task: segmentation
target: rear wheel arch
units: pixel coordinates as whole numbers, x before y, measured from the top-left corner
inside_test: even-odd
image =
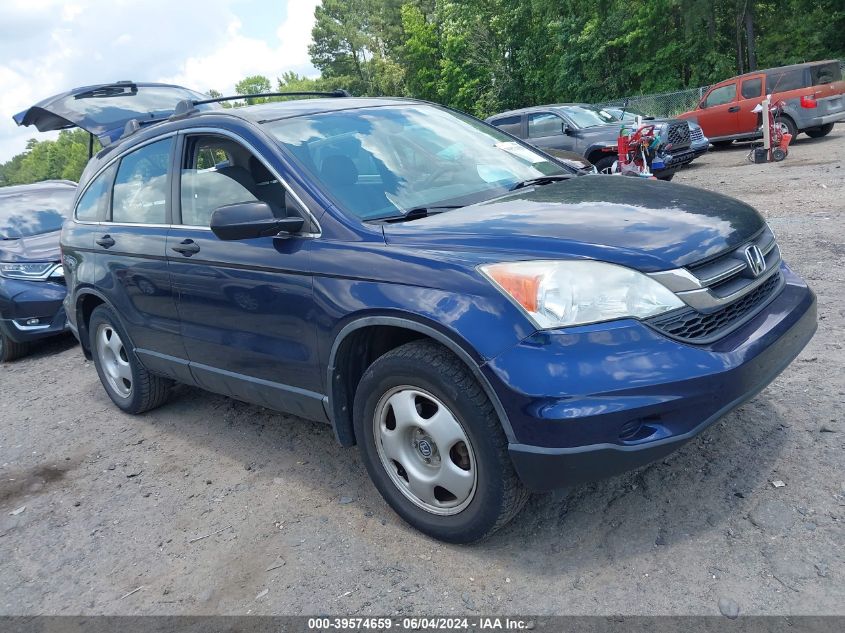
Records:
[[[587,160],[594,165],[595,165],[604,158],[609,157],[613,157],[615,161],[616,155],[615,151],[605,151],[610,148],[594,147],[589,150],[586,154]]]
[[[79,340],[85,356],[90,360],[92,359],[92,353],[89,342],[89,330],[88,326],[93,311],[100,305],[109,305],[107,301],[95,291],[88,290],[82,292],[77,296],[76,303],[76,321]]]
[[[458,342],[434,326],[403,317],[389,316],[368,316],[353,321],[345,326],[336,337],[329,357],[327,383],[328,400],[327,409],[338,441],[345,447],[356,444],[353,422],[353,407],[356,390],[367,368],[378,358],[392,350],[414,340],[427,339],[442,345],[457,357],[468,367],[480,384],[493,405],[508,441],[515,441],[511,426],[496,393],[480,369],[478,357],[465,347],[465,342]]]

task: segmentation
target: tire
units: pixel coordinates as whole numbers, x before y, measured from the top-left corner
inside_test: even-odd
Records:
[[[123,411],[130,414],[138,414],[155,408],[166,402],[171,384],[170,380],[151,374],[140,363],[119,320],[111,309],[104,305],[100,305],[93,311],[89,321],[90,346],[96,369],[102,384],[112,401]]]
[[[9,362],[20,358],[26,355],[29,350],[29,345],[26,343],[20,343],[13,340],[4,333],[0,331],[0,362]]]
[[[596,168],[599,173],[608,174],[612,173],[612,169],[617,160],[617,156],[615,154],[607,156],[600,159],[595,163],[594,162]]]
[[[485,538],[510,521],[524,505],[529,495],[513,469],[501,423],[484,391],[464,363],[443,347],[431,341],[414,341],[393,350],[378,358],[365,372],[356,391],[354,406],[354,425],[360,453],[373,483],[393,510],[414,528],[436,539],[452,543],[469,543]],[[402,415],[402,403],[409,405],[407,417]],[[414,472],[430,478],[416,478]],[[416,423],[425,424],[425,433]]]
[[[659,180],[668,182],[672,180],[675,176],[675,172],[673,170],[673,172],[667,175],[656,175],[655,177]]]
[[[792,136],[792,141],[794,142],[798,133],[795,124],[791,118],[787,116],[780,116],[776,121],[776,125],[779,124],[781,125],[783,133],[788,133]]]
[[[818,127],[805,130],[804,129],[804,133],[808,136],[812,138],[820,138],[825,136],[829,134],[833,129],[835,123],[829,123]]]

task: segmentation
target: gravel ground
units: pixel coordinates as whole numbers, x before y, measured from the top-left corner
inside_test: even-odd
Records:
[[[801,138],[783,164],[750,165],[742,148],[710,153],[677,176],[677,181],[727,193],[751,203],[767,217],[777,234],[785,257],[812,285],[819,297],[819,332],[803,354],[764,392],[666,460],[633,473],[561,493],[534,497],[517,520],[485,542],[469,547],[443,545],[413,531],[393,514],[370,484],[356,451],[338,447],[329,428],[189,388],[178,388],[168,405],[141,417],[123,416],[108,400],[91,366],[69,336],[40,346],[31,357],[0,367],[0,614],[449,614],[468,613],[599,614],[715,614],[732,602],[744,614],[845,614],[845,439],[843,374],[845,235],[845,128],[844,124],[824,140]]]

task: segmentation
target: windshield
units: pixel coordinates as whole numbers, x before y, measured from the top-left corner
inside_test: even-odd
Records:
[[[47,189],[9,194],[4,194],[0,190],[0,239],[13,239],[57,231],[61,229],[63,222],[69,215],[75,192],[74,188],[68,187],[59,189]]]
[[[586,128],[600,126],[617,122],[618,120],[608,112],[602,109],[589,106],[574,105],[576,106],[563,106],[559,109],[564,112],[575,124],[578,128]]]
[[[290,118],[267,123],[267,129],[344,208],[363,220],[402,216],[412,209],[463,206],[501,195],[519,182],[554,174],[568,174],[572,172],[480,121],[425,104],[411,104],[351,109]]]

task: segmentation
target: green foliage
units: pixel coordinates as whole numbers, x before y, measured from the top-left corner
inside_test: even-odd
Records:
[[[711,84],[756,64],[759,69],[799,61],[845,57],[845,4],[837,0],[325,0],[316,10],[311,57],[324,78],[359,95],[395,94],[433,100],[480,115],[532,104],[568,101],[601,101],[634,94],[669,91]],[[747,29],[747,12],[753,28]]]
[[[31,139],[27,142],[26,150],[0,165],[0,186],[31,183],[51,179],[65,179],[74,181],[78,180],[88,160],[88,149],[89,135],[80,129],[60,131],[58,139],[42,141]],[[99,150],[99,143],[95,142],[94,152]]]

